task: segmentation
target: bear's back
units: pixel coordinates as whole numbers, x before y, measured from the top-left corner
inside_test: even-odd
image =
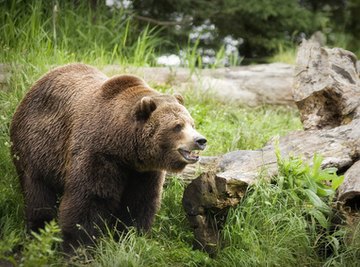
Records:
[[[62,183],[61,178],[65,169],[66,156],[68,144],[70,137],[74,114],[76,114],[76,109],[83,104],[78,104],[86,100],[98,90],[107,78],[104,74],[92,67],[82,64],[70,64],[50,71],[37,81],[26,95],[16,111],[11,125],[10,134],[12,145],[12,153],[14,157],[14,162],[18,172],[29,172],[36,171],[44,179],[52,179],[59,180],[54,182]]]
[[[19,111],[24,108],[28,111],[30,108],[32,112],[40,113],[47,113],[47,115],[52,112],[57,113],[65,108],[69,108],[84,96],[90,94],[99,89],[104,82],[109,78],[93,67],[83,64],[71,64],[57,68],[49,72],[39,79],[32,87],[23,100],[18,109]]]

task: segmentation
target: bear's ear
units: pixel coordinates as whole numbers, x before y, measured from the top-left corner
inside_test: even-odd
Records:
[[[118,75],[113,77],[112,77],[105,81],[105,82],[101,87],[101,91],[102,89],[101,95],[106,99],[110,99],[114,97],[123,91],[131,87],[142,86],[147,86],[147,84],[140,78],[136,76],[132,75]]]
[[[183,96],[177,93],[176,92],[173,96],[176,98],[181,105],[184,105],[184,100]]]
[[[149,118],[152,112],[157,108],[156,104],[152,98],[148,96],[146,96],[142,98],[138,104],[136,110],[136,115],[137,119],[141,120],[145,120]]]

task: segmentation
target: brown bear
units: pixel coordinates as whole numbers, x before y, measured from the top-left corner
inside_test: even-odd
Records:
[[[78,245],[79,241],[86,244],[106,225],[123,230],[130,225],[142,230],[149,230],[159,206],[165,171],[179,172],[188,164],[198,161],[198,150],[204,150],[207,140],[194,129],[194,121],[183,105],[183,98],[179,95],[170,95],[162,94],[152,89],[140,78],[130,75],[120,75],[109,78],[97,69],[83,64],[70,64],[50,71],[37,81],[23,99],[13,117],[10,132],[13,159],[20,179],[25,202],[25,215],[28,228],[34,230],[44,226],[44,223],[56,217],[58,205],[58,217],[63,236],[65,250]]]

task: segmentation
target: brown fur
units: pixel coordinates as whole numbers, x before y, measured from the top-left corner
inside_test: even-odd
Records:
[[[180,171],[189,163],[177,152],[178,146],[184,146],[191,150],[196,148],[194,140],[200,136],[194,131],[192,136],[182,130],[186,124],[193,126],[193,120],[182,104],[182,96],[163,95],[148,87],[144,81],[137,77],[129,75],[116,76],[110,79],[93,67],[81,64],[72,64],[52,70],[36,82],[20,104],[14,116],[11,127],[12,152],[16,168],[19,175],[26,206],[25,213],[28,227],[33,230],[43,227],[45,222],[55,218],[57,213],[57,199],[61,197],[58,216],[65,243],[65,248],[69,249],[70,245],[76,246],[79,240],[85,243],[91,242],[89,238],[97,235],[96,225],[102,228],[104,222],[111,226],[135,226],[139,229],[148,230],[159,207],[162,187],[166,170]]]

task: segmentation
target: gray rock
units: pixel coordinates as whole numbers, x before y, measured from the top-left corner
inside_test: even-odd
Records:
[[[359,117],[360,93],[360,83],[356,65],[357,61],[356,56],[351,52],[338,48],[329,49],[321,47],[318,43],[304,40],[298,51],[295,71],[294,86],[294,100],[300,112],[302,122],[305,130],[312,129],[332,128],[347,123],[353,119]]]
[[[125,72],[139,75],[151,84],[168,84],[172,85],[174,90],[180,92],[188,90],[198,90],[215,95],[225,102],[231,101],[250,106],[256,106],[264,104],[275,104],[294,105],[292,94],[293,75],[294,67],[291,65],[280,63],[266,64],[212,69],[196,70],[193,74],[189,69],[183,68],[151,67],[123,67],[116,65],[111,65],[104,67],[103,71],[111,75]]]
[[[292,90],[293,76],[294,66],[282,63],[273,63],[271,64],[265,64],[215,69],[207,69],[202,71],[200,77],[193,77],[193,82],[195,87],[205,91],[211,91],[225,101],[235,101],[246,105],[253,106],[264,104],[278,104],[293,105]]]
[[[360,210],[360,161],[358,161],[350,167],[345,173],[344,181],[342,185],[339,187],[338,192],[338,199],[342,202],[344,207],[347,208],[348,211],[353,212],[359,212]]]

